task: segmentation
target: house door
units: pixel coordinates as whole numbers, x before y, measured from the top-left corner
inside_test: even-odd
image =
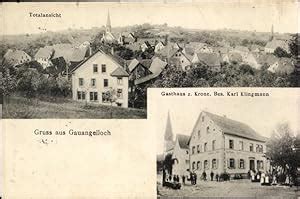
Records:
[[[255,170],[255,164],[254,160],[249,160],[250,170],[254,170],[253,171]]]

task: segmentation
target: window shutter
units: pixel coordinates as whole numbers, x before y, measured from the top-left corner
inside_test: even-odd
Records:
[[[230,159],[227,159],[227,168],[230,168]]]

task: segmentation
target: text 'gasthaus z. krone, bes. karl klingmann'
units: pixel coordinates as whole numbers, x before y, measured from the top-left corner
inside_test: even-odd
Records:
[[[178,92],[174,91],[168,92],[163,91],[162,93],[161,91],[161,96],[180,96],[184,97],[187,96],[206,97],[213,97],[211,96],[220,97],[227,97],[225,96],[232,97],[269,97],[270,95],[270,93],[266,92],[248,92],[244,91],[236,92],[226,91],[222,92],[218,91],[206,92],[197,92],[199,91],[191,92]]]

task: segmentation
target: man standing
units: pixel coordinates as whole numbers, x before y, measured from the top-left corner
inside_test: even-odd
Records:
[[[211,180],[212,182],[213,180],[214,174],[212,170],[210,174]]]
[[[182,182],[184,186],[185,184],[185,176],[183,174],[182,178]]]

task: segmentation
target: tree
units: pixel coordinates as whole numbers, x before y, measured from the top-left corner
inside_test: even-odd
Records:
[[[300,47],[300,45],[298,44],[300,44],[298,36],[298,32],[297,34],[294,34],[292,39],[290,40],[289,47],[292,57],[293,55],[296,59],[297,58],[299,53]]]
[[[280,47],[277,47],[274,52],[274,55],[280,58],[283,57],[290,57],[290,56],[285,50]]]
[[[116,93],[115,89],[111,88],[109,88],[109,90],[104,93],[103,94],[104,101],[106,101],[110,102],[110,116],[112,119],[113,115],[112,110],[113,110],[112,107],[113,103],[115,103],[117,99]]]
[[[1,102],[3,98],[3,101],[7,103],[9,102],[9,97],[14,90],[15,90],[16,86],[16,81],[15,77],[11,75],[8,68],[4,68],[0,74],[0,94]]]
[[[282,124],[278,124],[276,128],[275,128],[271,137],[267,144],[268,150],[266,151],[268,151],[266,155],[271,159],[271,162],[272,166],[282,168],[284,174],[290,176],[295,180],[297,168],[297,165],[300,158],[299,153],[298,153],[294,150],[294,145],[296,138],[289,125],[290,124],[284,123],[280,123]]]
[[[172,175],[172,171],[174,162],[174,159],[172,159],[172,154],[167,154],[165,157],[163,164],[164,164],[164,169],[169,172],[167,173],[170,175]]]

